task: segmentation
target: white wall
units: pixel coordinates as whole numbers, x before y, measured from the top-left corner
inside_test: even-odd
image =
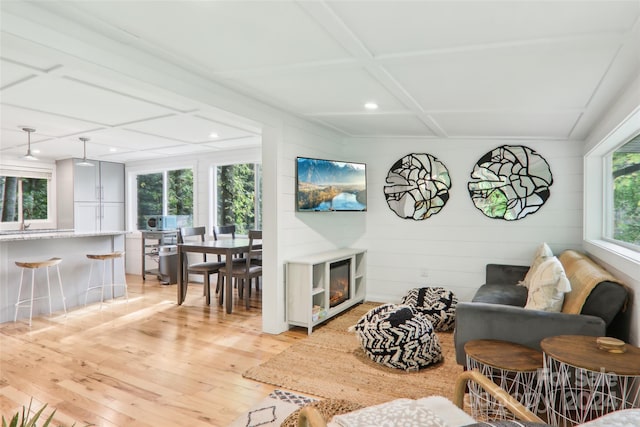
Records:
[[[435,140],[353,139],[348,142],[348,160],[367,162],[368,188],[368,213],[359,215],[366,228],[361,238],[352,243],[357,247],[368,248],[367,300],[397,302],[410,288],[424,286],[443,286],[453,291],[460,300],[470,300],[477,288],[484,283],[486,263],[499,263],[529,265],[535,249],[542,242],[547,242],[556,253],[568,248],[579,249],[582,241],[582,145],[578,143],[549,141],[533,141]],[[539,211],[519,221],[507,221],[487,218],[475,208],[468,194],[467,186],[473,166],[481,156],[498,146],[506,144],[525,145],[539,152],[550,164],[554,180],[549,199]],[[409,153],[427,153],[435,156],[448,168],[452,182],[451,197],[441,212],[423,221],[401,219],[387,206],[383,191],[388,171],[395,161]]]
[[[264,205],[267,206],[269,193],[276,196],[276,209],[265,210],[265,215],[275,215],[271,222],[265,218],[265,224],[275,224],[275,236],[271,236],[270,231],[265,226],[265,240],[277,241],[276,255],[271,259],[271,254],[265,253],[265,270],[269,266],[276,266],[275,276],[276,292],[270,296],[263,294],[263,327],[265,331],[275,333],[287,330],[285,306],[285,267],[287,260],[296,257],[343,247],[352,247],[365,233],[364,214],[347,212],[295,212],[295,183],[296,157],[301,156],[345,160],[350,160],[343,155],[343,138],[331,131],[300,122],[285,121],[280,129],[278,149],[265,147],[263,154],[266,168],[276,165],[273,173],[277,186],[274,193],[264,192]],[[265,187],[270,181],[268,171],[265,170]],[[276,316],[268,319],[269,315]]]
[[[299,127],[287,126],[284,133],[284,145],[279,173],[282,181],[282,191],[280,196],[282,204],[278,212],[282,225],[280,226],[282,255],[287,258],[343,247],[351,247],[364,235],[366,214],[350,212],[295,212],[295,184],[296,156],[321,158],[335,160],[353,160],[342,153],[344,145],[341,137],[328,132],[322,133],[318,132],[312,133]]]

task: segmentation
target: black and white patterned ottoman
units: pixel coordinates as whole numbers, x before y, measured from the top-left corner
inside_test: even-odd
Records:
[[[409,291],[407,295],[403,297],[402,304],[413,306],[422,314],[428,318],[436,331],[448,331],[454,328],[455,322],[455,312],[458,300],[452,291],[446,289],[441,287],[425,287],[421,288],[415,288]]]
[[[439,340],[433,329],[431,322],[413,307],[406,305],[385,304],[371,310],[362,317],[352,328],[356,333],[366,355],[376,362],[392,368],[407,370],[416,370],[440,361],[442,356]]]

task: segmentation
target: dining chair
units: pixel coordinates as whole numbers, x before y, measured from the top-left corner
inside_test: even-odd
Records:
[[[262,251],[261,249],[259,253],[256,252],[252,258],[250,260],[252,265],[262,267],[263,264]],[[261,279],[262,276],[260,276],[256,278],[255,283],[255,288],[257,292],[261,289],[259,287]],[[251,287],[249,287],[249,296],[251,296]],[[260,234],[260,238],[261,240],[261,236]]]
[[[214,226],[213,231],[214,241],[224,237],[235,239],[236,235],[236,224],[228,225]],[[242,254],[236,254],[232,260],[234,263],[241,262],[245,263],[245,259]],[[216,295],[220,291],[221,281],[222,280],[218,280],[216,288]],[[222,255],[218,255],[218,261],[223,262]]]
[[[218,288],[221,282],[220,270],[226,263],[219,261],[207,261],[207,255],[203,254],[202,262],[189,263],[187,253],[183,253],[183,258],[181,261],[181,268],[186,268],[187,273],[185,279],[188,285],[188,274],[198,274],[203,275],[204,283],[204,288],[203,290],[207,305],[210,305],[210,275],[218,273]],[[187,243],[191,241],[205,242],[206,229],[203,225],[199,227],[186,227],[180,228],[178,235],[178,243]]]
[[[250,307],[249,301],[251,284],[251,280],[255,279],[258,280],[262,275],[262,265],[256,265],[251,261],[262,257],[262,247],[261,243],[262,237],[262,230],[252,230],[248,232],[249,244],[248,250],[245,254],[244,262],[233,262],[231,270],[231,277],[239,280],[238,293],[240,298],[245,300],[245,306],[248,310]],[[224,282],[227,272],[226,266],[222,266],[219,271],[219,277],[222,277],[220,292],[224,292]]]
[[[236,227],[235,225],[223,225],[221,226],[214,226],[213,231],[213,235],[215,240],[219,240],[219,237],[227,235],[229,236],[233,239],[235,239]]]

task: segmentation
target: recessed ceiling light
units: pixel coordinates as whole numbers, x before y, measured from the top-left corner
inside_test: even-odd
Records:
[[[214,132],[211,132],[209,135],[210,138],[217,138],[219,137],[218,133]]]
[[[112,147],[108,150],[111,152],[117,152],[117,148]]]
[[[375,110],[378,108],[378,104],[374,102],[368,102],[364,104],[365,109],[370,110]]]
[[[38,149],[34,149],[31,151],[35,154],[39,154],[42,152]]]

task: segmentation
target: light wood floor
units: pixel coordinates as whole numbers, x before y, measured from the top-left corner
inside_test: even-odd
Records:
[[[248,311],[237,300],[232,314],[227,314],[217,304],[205,305],[201,286],[190,284],[185,305],[176,306],[176,285],[165,286],[153,279],[142,282],[140,276],[128,276],[129,303],[122,297],[99,308],[99,304],[70,310],[66,318],[59,313],[34,319],[31,329],[26,321],[0,324],[0,413],[7,417],[16,412],[32,398],[36,409],[48,402],[47,415],[57,409],[53,425],[84,426],[87,422],[97,426],[226,426],[252,405],[268,395],[275,387],[242,378],[243,371],[270,358],[306,335],[306,329],[299,328],[280,335],[270,335],[261,333],[261,311],[259,293],[253,292],[251,307]]]

